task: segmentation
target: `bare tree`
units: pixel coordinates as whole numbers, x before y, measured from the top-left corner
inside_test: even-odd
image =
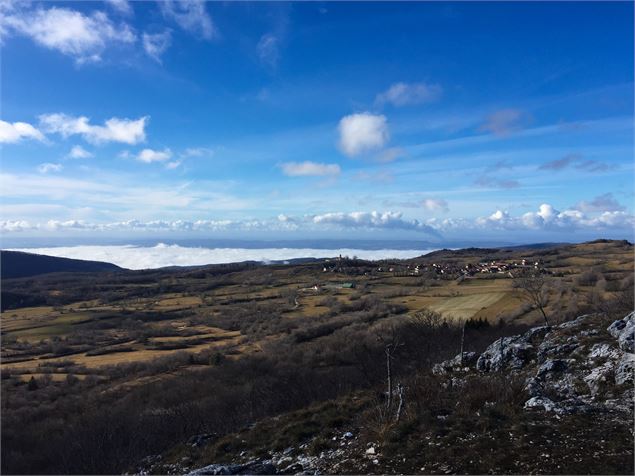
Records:
[[[405,401],[404,398],[404,388],[403,386],[400,382],[397,386],[397,393],[399,397],[399,403],[395,418],[396,424],[400,421],[402,414],[404,406]]]
[[[467,321],[468,320],[464,320],[463,322],[461,334],[460,353],[460,365],[462,369],[464,362],[464,348],[465,332]]]
[[[539,310],[543,317],[546,325],[549,326],[549,321],[545,310],[548,301],[547,284],[547,279],[544,274],[539,270],[535,269],[525,271],[520,273],[513,278],[513,287],[520,290],[527,301],[535,308]]]
[[[387,384],[388,388],[387,391],[388,395],[386,407],[389,413],[392,407],[393,389],[393,381],[392,364],[396,351],[402,344],[399,338],[399,334],[395,328],[391,327],[390,331],[386,337],[381,334],[377,334],[377,337],[384,347],[384,352],[386,356],[387,374]]]

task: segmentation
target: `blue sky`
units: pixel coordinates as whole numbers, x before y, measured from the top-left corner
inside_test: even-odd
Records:
[[[0,7],[0,33],[2,37],[0,136],[2,143],[2,232],[5,237],[108,237],[363,238],[431,240],[576,241],[600,237],[633,238],[633,4],[628,2],[362,3],[313,2],[295,3],[118,2],[3,2]]]

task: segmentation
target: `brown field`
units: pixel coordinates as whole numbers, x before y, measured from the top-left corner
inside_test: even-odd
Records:
[[[104,282],[99,285],[113,296],[87,296],[57,305],[32,306],[5,310],[0,325],[2,336],[2,369],[25,375],[34,375],[44,368],[58,379],[66,376],[70,365],[79,374],[99,373],[99,368],[132,363],[144,363],[175,354],[209,354],[220,350],[231,358],[262,349],[262,345],[289,334],[286,328],[303,325],[305,319],[321,321],[354,305],[361,298],[375,297],[388,304],[402,306],[405,310],[391,319],[403,319],[425,308],[438,312],[447,319],[480,319],[495,323],[501,320],[508,322],[531,323],[540,319],[537,311],[523,308],[523,297],[511,285],[513,280],[498,276],[477,276],[459,282],[455,279],[397,275],[368,268],[366,273],[323,273],[323,264],[251,268],[230,273],[218,277],[180,271],[163,274],[150,282]],[[632,271],[632,247],[601,243],[590,243],[573,246],[554,254],[542,254],[540,258],[559,284],[550,290],[549,312],[556,313],[562,309],[561,297],[569,293],[578,293],[578,304],[581,308],[592,293],[608,294],[606,289],[596,289],[595,283],[578,283],[581,273],[595,268],[605,281],[622,279]],[[57,287],[43,278],[40,291],[55,299],[67,297],[69,290]],[[462,263],[477,262],[483,257],[476,255],[432,259],[440,264],[446,259]],[[167,282],[180,287],[180,291],[158,291],[157,286]],[[355,289],[337,288],[340,282],[355,281]],[[316,293],[312,288],[315,283],[321,287]],[[257,315],[257,324],[249,323]],[[274,315],[268,323],[267,313]]]

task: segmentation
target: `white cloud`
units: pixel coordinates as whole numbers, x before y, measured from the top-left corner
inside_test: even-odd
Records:
[[[174,21],[183,29],[201,37],[205,39],[211,39],[217,34],[211,18],[206,10],[205,1],[201,0],[165,0],[160,2],[161,9],[165,17]]]
[[[114,9],[118,13],[127,16],[133,14],[133,10],[128,0],[105,0],[108,5]]]
[[[289,162],[281,164],[280,166],[284,174],[291,177],[300,176],[330,176],[339,175],[341,171],[339,164],[331,164],[319,163],[308,161],[299,163],[295,162]]]
[[[498,210],[487,217],[480,217],[475,220],[475,223],[479,226],[490,228],[501,228],[505,229],[515,222],[512,218],[507,211]]]
[[[257,45],[257,50],[259,58],[262,63],[274,68],[276,67],[279,59],[279,40],[274,34],[264,34],[260,39]]]
[[[329,213],[314,216],[312,220],[314,224],[336,225],[342,227],[360,228],[412,230],[421,231],[435,235],[439,235],[435,230],[423,223],[417,220],[406,220],[402,218],[402,213],[398,212],[381,212],[373,211],[371,212],[355,212],[345,213],[341,212]]]
[[[165,168],[169,170],[173,170],[177,168],[181,165],[183,161],[181,160],[177,160],[179,161],[173,161],[166,163]]]
[[[34,228],[29,222],[22,220],[6,220],[4,221],[0,221],[0,232],[4,233],[17,232],[21,232],[26,230],[30,230]]]
[[[495,229],[518,230],[566,230],[570,231],[578,229],[599,230],[611,228],[616,229],[631,229],[635,224],[635,216],[620,210],[606,211],[590,216],[579,210],[573,209],[559,211],[549,204],[543,202],[535,212],[528,212],[519,217],[513,217],[506,211],[498,210],[488,217],[478,218],[474,221],[475,226]]]
[[[446,212],[449,210],[448,205],[446,201],[442,199],[426,198],[421,203],[422,207],[429,211],[434,212],[439,212],[437,211]]]
[[[23,122],[16,122],[12,123],[0,120],[0,143],[16,143],[23,139],[34,139],[40,141],[44,141],[45,139],[44,135],[36,128],[30,124]]]
[[[150,149],[144,149],[138,154],[136,158],[140,161],[146,163],[159,162],[163,162],[169,160],[172,156],[171,149],[167,148],[161,151]]]
[[[339,144],[342,152],[349,156],[356,156],[363,152],[381,148],[386,144],[389,139],[388,127],[386,117],[382,115],[376,115],[366,112],[343,117],[340,121],[338,128],[340,136]]]
[[[381,105],[389,103],[395,106],[402,106],[426,103],[438,100],[442,94],[442,89],[439,85],[423,83],[409,83],[399,82],[390,86],[390,88],[376,97],[376,104]]]
[[[124,44],[133,43],[136,39],[134,33],[127,24],[115,25],[104,12],[97,11],[89,15],[85,15],[78,11],[65,8],[54,7],[49,9],[40,9],[30,11],[20,10],[13,11],[2,18],[4,30],[27,36],[40,45],[75,58],[78,62],[99,61],[103,52],[109,45],[117,43]]]
[[[45,174],[51,172],[57,172],[61,171],[64,167],[60,164],[52,163],[42,163],[37,168],[39,173]]]
[[[590,226],[601,228],[620,228],[629,229],[632,231],[635,226],[635,217],[623,211],[607,211],[594,218],[589,221]]]
[[[97,144],[107,142],[117,142],[131,144],[135,144],[145,141],[146,135],[144,131],[150,117],[145,116],[136,120],[115,118],[108,119],[103,126],[91,125],[90,119],[84,116],[76,117],[71,116],[61,113],[40,115],[40,120],[42,128],[48,132],[61,134],[64,138],[74,135],[79,135],[89,142]]]
[[[165,30],[164,32],[155,34],[143,33],[142,38],[142,42],[145,52],[156,61],[160,63],[162,54],[170,47],[172,39],[170,30]]]
[[[130,269],[145,269],[172,266],[190,266],[247,261],[269,262],[276,260],[280,261],[308,257],[324,258],[340,256],[357,256],[362,259],[376,260],[381,259],[405,259],[415,257],[434,250],[367,250],[345,249],[278,248],[260,249],[187,247],[160,243],[151,247],[139,247],[130,245],[112,246],[84,246],[17,249],[13,250],[47,255],[79,259],[105,261]],[[25,224],[18,222],[0,222],[0,231],[10,227],[14,232]],[[74,223],[68,223],[69,228]]]
[[[71,151],[69,152],[68,157],[74,159],[82,159],[89,158],[93,157],[93,154],[82,147],[78,145],[72,147]]]

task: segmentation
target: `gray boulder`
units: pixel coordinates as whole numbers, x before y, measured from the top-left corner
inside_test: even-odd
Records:
[[[635,371],[635,356],[629,353],[625,353],[622,357],[615,369],[615,383],[619,385],[626,384],[633,384]]]
[[[523,336],[510,337],[500,338],[488,347],[477,360],[476,369],[482,372],[492,372],[507,368],[513,370],[518,370],[524,367],[531,361],[535,354],[535,350],[534,346],[527,342]]]
[[[635,310],[625,317],[614,322],[606,329],[612,336],[618,340],[619,348],[625,351],[633,353],[635,350]]]
[[[548,360],[543,363],[538,370],[537,374],[539,377],[544,376],[549,373],[562,372],[566,371],[568,367],[568,361],[561,359],[554,359],[552,360]]]
[[[452,359],[444,361],[433,366],[433,374],[440,375],[454,371],[459,371],[468,368],[473,368],[477,362],[478,354],[474,352],[463,352],[463,361],[461,364],[461,354],[458,354]]]

